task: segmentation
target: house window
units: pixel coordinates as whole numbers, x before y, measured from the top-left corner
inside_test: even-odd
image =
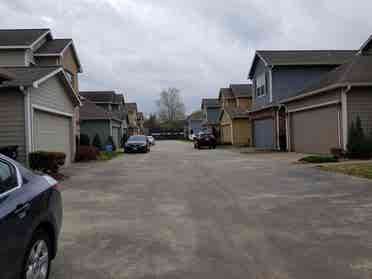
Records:
[[[256,78],[256,95],[257,97],[261,97],[266,95],[266,86],[265,73],[262,74]]]

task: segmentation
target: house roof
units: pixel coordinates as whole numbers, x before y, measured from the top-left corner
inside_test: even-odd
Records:
[[[307,66],[316,65],[321,66],[336,65],[341,65],[349,61],[357,52],[357,50],[257,50],[253,60],[251,68],[249,72],[249,78],[252,78],[256,63],[258,58],[259,58],[264,62],[266,66]]]
[[[75,103],[79,105],[81,104],[80,99],[78,95],[75,91],[70,82],[66,76],[64,71],[62,67],[51,66],[45,67],[46,66],[40,67],[35,66],[33,67],[6,67],[0,68],[0,71],[6,70],[5,71],[10,74],[10,78],[2,83],[0,87],[18,87],[22,86],[27,87],[38,87],[42,83],[57,74],[62,77],[63,81],[68,89]]]
[[[359,51],[359,53],[368,52],[366,51],[371,51],[372,49],[372,34],[367,40],[361,47]]]
[[[137,111],[137,104],[135,103],[126,103],[126,107],[128,111]]]
[[[88,99],[92,102],[97,103],[98,103],[119,104],[121,100],[120,95],[121,94],[116,94],[116,92],[114,91],[81,91],[80,94],[84,97]]]
[[[0,48],[31,48],[33,44],[43,37],[49,34],[51,37],[50,29],[44,28],[46,29],[0,29]]]
[[[249,118],[249,111],[241,108],[237,108],[227,107],[223,110],[228,114],[231,119],[240,119]]]
[[[11,74],[11,73],[4,69],[0,69],[0,79],[3,80],[10,80],[15,78],[14,75]]]
[[[72,39],[52,39],[54,40],[49,40],[44,43],[35,53],[36,56],[45,54],[52,55],[50,54],[58,55],[62,53],[72,42]]]
[[[213,108],[219,108],[220,106],[219,99],[215,98],[203,98],[202,101],[202,107]]]
[[[231,88],[221,88],[219,94],[219,98],[231,99],[235,97],[234,96],[233,92]]]
[[[231,91],[232,91],[235,98],[247,98],[252,97],[252,85],[250,84],[231,84],[230,87]]]
[[[324,75],[322,79],[318,82],[305,89],[300,92],[295,97],[289,98],[282,102],[285,103],[302,98],[307,96],[312,95],[340,87],[351,86],[372,86],[372,56],[355,55],[350,62],[340,66],[328,73]]]
[[[79,111],[80,113],[80,119],[83,120],[108,120],[115,119],[119,121],[121,120],[118,118],[113,114],[107,111],[103,108],[98,106],[88,99],[86,98],[82,100],[82,104],[83,104]]]
[[[196,111],[192,113],[187,117],[187,120],[201,121],[202,119],[202,111]]]

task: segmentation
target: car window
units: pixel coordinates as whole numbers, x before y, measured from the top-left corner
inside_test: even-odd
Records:
[[[129,139],[129,141],[146,141],[146,138],[143,136],[131,136]]]
[[[17,186],[17,178],[15,168],[9,164],[4,161],[0,161],[0,194],[2,194],[8,191]]]

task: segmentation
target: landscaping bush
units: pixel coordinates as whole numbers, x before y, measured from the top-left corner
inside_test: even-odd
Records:
[[[83,146],[90,146],[90,140],[89,136],[85,134],[81,134],[80,137],[80,145]]]
[[[330,153],[331,151],[331,153],[335,158],[340,159],[345,157],[345,151],[341,148],[331,148]]]
[[[338,159],[334,157],[330,156],[307,156],[309,157],[305,157],[301,159],[300,158],[300,162],[311,163],[329,163],[338,162]]]
[[[363,126],[362,128],[360,117],[359,119],[359,115],[354,123],[354,120],[351,124],[349,131],[348,141],[347,148],[347,157],[353,159],[368,159],[372,157],[372,143],[371,139],[367,137],[364,133]]]
[[[88,161],[97,160],[97,157],[99,153],[99,151],[96,147],[92,146],[81,146],[79,149],[77,157],[78,162],[79,161]]]
[[[98,150],[102,150],[103,149],[100,137],[98,134],[96,134],[93,140],[92,145],[98,149]]]
[[[29,154],[29,160],[31,169],[41,171],[47,173],[55,174],[58,173],[60,167],[64,165],[65,164],[66,154],[61,152],[52,152],[42,151],[38,151]]]
[[[107,141],[107,145],[112,145],[112,149],[114,152],[117,148],[114,141],[112,136],[109,136]]]

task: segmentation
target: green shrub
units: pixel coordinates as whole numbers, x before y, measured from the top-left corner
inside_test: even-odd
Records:
[[[58,173],[60,167],[64,165],[65,164],[66,154],[61,152],[36,151],[38,152],[33,152],[29,154],[29,160],[31,169],[41,171],[47,173],[55,174]]]
[[[103,149],[100,137],[98,134],[96,134],[93,140],[92,145],[98,149],[98,150],[102,150]]]
[[[83,146],[90,146],[90,140],[89,136],[85,134],[81,134],[80,137],[80,145]]]
[[[113,149],[111,150],[115,151],[117,148],[114,141],[112,136],[109,136],[107,141],[107,145],[112,145],[112,147]]]
[[[99,153],[99,151],[96,147],[92,146],[81,146],[79,149],[77,156],[76,156],[78,161],[88,161],[97,160],[97,157]]]
[[[349,129],[349,132],[347,148],[347,157],[353,159],[368,159],[372,157],[372,143],[371,139],[366,136],[365,134],[362,126],[360,117],[358,116],[355,122],[353,121]]]
[[[307,156],[309,157],[305,157],[299,160],[302,162],[311,163],[329,163],[338,162],[338,159],[334,157],[330,156]]]

